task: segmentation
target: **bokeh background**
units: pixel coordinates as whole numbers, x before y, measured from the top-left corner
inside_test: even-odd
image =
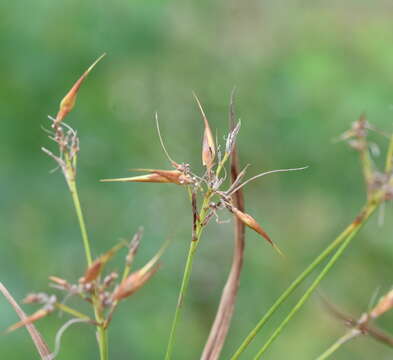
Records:
[[[77,106],[67,122],[78,129],[81,140],[78,181],[95,255],[105,251],[121,238],[130,238],[140,225],[146,230],[136,263],[140,266],[152,256],[167,237],[173,237],[173,244],[163,257],[163,266],[151,282],[119,308],[110,331],[111,360],[163,358],[190,236],[190,212],[185,191],[173,185],[127,184],[101,184],[99,178],[125,176],[132,167],[169,168],[155,132],[153,114],[158,111],[167,148],[178,162],[190,162],[195,171],[201,171],[200,152],[203,126],[191,93],[195,89],[220,141],[226,133],[229,95],[235,84],[238,116],[243,120],[238,142],[242,164],[250,163],[249,175],[270,169],[308,165],[309,169],[298,173],[278,174],[263,178],[246,188],[246,207],[263,225],[287,256],[282,259],[254,233],[248,230],[245,263],[236,312],[221,359],[227,359],[258,319],[295,276],[353,219],[365,198],[357,154],[343,143],[332,141],[365,111],[372,124],[388,132],[392,131],[393,75],[393,4],[389,1],[287,1],[227,0],[209,1],[119,0],[53,1],[45,0],[0,2],[0,178],[1,280],[19,300],[29,291],[47,291],[48,274],[77,280],[85,266],[78,227],[70,198],[61,173],[48,173],[56,164],[39,150],[43,146],[55,149],[41,127],[49,127],[48,114],[55,115],[60,99],[88,65],[104,51],[108,54],[82,86]],[[379,227],[375,216],[319,288],[333,302],[356,316],[367,309],[374,292],[385,293],[392,284],[392,210],[387,205],[384,225]],[[175,359],[198,359],[212,321],[230,263],[232,248],[232,225],[211,224],[200,245],[175,350]],[[327,314],[319,296],[315,294],[266,355],[266,359],[312,359],[345,332],[344,326]],[[93,330],[77,324],[64,335],[60,359],[98,359]],[[334,359],[393,359],[392,350],[363,337],[347,345],[334,355]],[[0,337],[1,359],[36,359],[30,339],[24,329]],[[51,346],[63,319],[53,316],[37,324]],[[291,300],[255,341],[243,358],[250,359],[295,299]],[[18,319],[4,299],[0,299],[0,328],[5,329]],[[392,316],[388,314],[377,323],[387,330],[393,331]],[[374,136],[383,154],[386,148],[386,138]],[[121,269],[121,255],[113,263],[114,268]],[[30,313],[36,308],[25,306]]]

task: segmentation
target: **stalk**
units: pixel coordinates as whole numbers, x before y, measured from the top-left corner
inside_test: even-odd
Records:
[[[89,239],[80,202],[76,183],[74,170],[76,163],[72,164],[67,152],[65,155],[66,167],[66,178],[72,198],[79,224],[86,258],[88,267],[92,264],[92,258]],[[95,318],[98,324],[97,327],[97,334],[100,356],[100,360],[108,360],[108,344],[107,331],[103,325],[104,321],[102,311],[100,308],[97,297],[94,295],[92,300],[94,309]]]
[[[358,330],[356,330],[354,331],[349,332],[340,338],[327,349],[324,353],[319,356],[316,360],[325,360],[336,351],[344,344],[362,333]]]
[[[271,317],[281,305],[298,287],[310,274],[318,266],[351,234],[356,230],[359,225],[358,223],[358,219],[363,217],[364,222],[376,208],[373,208],[372,212],[367,215],[368,204],[366,205],[360,214],[341,234],[337,236],[329,246],[321,253],[317,257],[291,284],[274,303],[265,314],[250,333],[247,336],[231,358],[231,360],[237,360],[239,357]],[[361,214],[366,214],[366,216]]]
[[[311,285],[285,318],[276,329],[254,358],[254,360],[260,359],[261,357],[279,335],[286,325],[309,298],[316,288],[342,255],[353,239],[365,223],[369,217],[376,209],[381,202],[375,198],[367,204],[364,210],[352,224],[354,224],[354,228],[348,236],[317,277]]]
[[[169,360],[172,358],[173,348],[175,340],[177,327],[179,322],[184,301],[188,288],[195,253],[199,243],[203,228],[203,223],[206,217],[209,202],[212,195],[209,191],[205,197],[203,203],[199,216],[199,220],[196,220],[196,224],[195,233],[191,242],[188,253],[185,267],[184,269],[182,281],[178,297],[178,301],[172,323],[166,353],[165,360]]]

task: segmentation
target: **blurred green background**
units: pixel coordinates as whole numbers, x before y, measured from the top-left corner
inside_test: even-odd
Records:
[[[163,257],[163,266],[150,283],[119,308],[110,330],[111,360],[163,358],[190,236],[190,212],[185,191],[175,185],[127,184],[101,184],[99,178],[126,176],[131,167],[170,168],[159,145],[152,115],[158,110],[167,147],[177,162],[188,161],[196,172],[201,171],[200,154],[203,126],[191,93],[194,89],[203,103],[211,125],[221,141],[226,132],[229,95],[235,84],[237,88],[237,112],[243,123],[238,142],[242,164],[250,163],[249,176],[270,169],[310,165],[304,172],[272,175],[253,183],[246,189],[246,206],[288,256],[281,258],[253,232],[248,231],[244,269],[237,307],[222,359],[227,359],[254,324],[295,276],[354,218],[365,198],[357,154],[344,144],[331,141],[364,111],[377,128],[392,131],[393,5],[390,1],[258,1],[254,0],[146,1],[54,1],[44,0],[11,2],[0,0],[0,161],[0,226],[1,232],[0,279],[19,301],[28,291],[47,291],[47,275],[58,275],[75,281],[85,269],[80,236],[70,197],[60,172],[48,174],[56,164],[39,150],[43,146],[56,150],[41,127],[49,128],[48,114],[55,115],[60,100],[83,71],[103,52],[108,53],[81,88],[77,106],[67,121],[78,129],[81,140],[78,181],[95,256],[105,251],[120,238],[130,238],[141,224],[146,230],[136,263],[141,265],[152,256],[167,237],[173,237],[173,244]],[[366,310],[375,291],[386,292],[392,284],[392,211],[388,204],[384,226],[378,226],[375,215],[319,289],[335,303],[356,316]],[[199,359],[230,264],[232,248],[232,226],[212,223],[201,242],[175,349],[175,359]],[[266,359],[312,359],[345,332],[345,327],[327,313],[318,295],[314,295],[266,355]],[[98,359],[93,329],[78,324],[65,334],[59,359]],[[333,359],[393,359],[392,350],[363,337],[343,347]],[[26,331],[20,330],[0,337],[0,359],[32,359],[37,357]],[[64,319],[53,316],[37,324],[50,345]],[[291,300],[252,345],[243,359],[250,359],[295,299]],[[0,329],[5,329],[18,319],[4,298],[0,299]],[[393,332],[391,314],[377,321],[380,326]],[[375,135],[383,153],[388,141]],[[121,269],[121,255],[113,263],[114,268]],[[35,310],[34,306],[23,307],[28,313]]]

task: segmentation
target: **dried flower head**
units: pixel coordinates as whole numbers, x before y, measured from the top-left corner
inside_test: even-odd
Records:
[[[161,183],[171,183],[179,185],[185,185],[193,183],[193,181],[190,176],[181,171],[177,170],[169,170],[147,169],[137,169],[134,171],[145,171],[150,173],[145,175],[131,177],[110,179],[103,179],[99,181],[104,182],[138,182]]]
[[[57,127],[74,107],[77,97],[78,92],[82,84],[88,75],[95,66],[106,54],[103,54],[92,64],[74,84],[65,97],[61,100],[58,113],[57,113],[54,124],[54,127]]]
[[[210,171],[214,163],[215,155],[216,154],[215,147],[214,138],[207,118],[199,100],[194,92],[194,97],[197,103],[199,109],[201,113],[204,123],[205,128],[204,131],[202,147],[202,162],[205,167]]]

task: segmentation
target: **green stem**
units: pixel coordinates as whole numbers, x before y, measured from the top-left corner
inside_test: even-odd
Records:
[[[232,357],[231,360],[235,360],[239,358],[239,357],[255,337],[265,324],[282,304],[297,288],[308,276],[312,271],[330,255],[333,250],[337,248],[342,241],[348,236],[353,229],[353,225],[351,224],[309,265],[291,284],[274,303],[265,314],[250,333],[247,336]]]
[[[298,287],[310,274],[314,269],[318,266],[341,244],[356,228],[356,222],[352,222],[340,235],[338,235],[334,240],[323,252],[319,254],[315,260],[299,275],[273,304],[253,329],[247,336],[231,358],[231,360],[237,360],[262,328],[282,304]],[[366,206],[361,213],[367,209],[367,206]]]
[[[375,210],[378,206],[380,202],[373,200],[375,201],[370,202],[366,207],[360,218],[353,223],[354,227],[353,231],[349,234],[345,240],[320,273],[311,285],[285,318],[276,329],[254,358],[254,360],[258,360],[262,356],[272,343],[280,334],[286,325],[303,305],[308,299],[322,280],[325,277],[341,256],[352,240],[364,224],[369,217]]]
[[[208,205],[212,195],[209,191],[205,196],[196,226],[195,234],[195,238],[191,242],[188,253],[185,267],[184,269],[182,281],[178,297],[178,301],[172,323],[166,353],[165,360],[170,360],[172,356],[177,327],[179,322],[180,317],[184,301],[188,288],[190,278],[192,270],[192,266],[195,253],[199,243],[203,228],[203,223],[207,215]]]
[[[109,359],[108,350],[108,341],[107,330],[102,326],[97,326],[98,341],[99,345],[100,357],[101,360],[107,360]]]
[[[72,197],[80,228],[85,252],[86,260],[89,267],[92,263],[92,258],[88,236],[81,207],[79,198],[76,185],[75,182],[70,182],[70,189]]]
[[[75,177],[75,165],[76,160],[74,157],[74,164],[72,164],[68,154],[66,152],[65,156],[66,168],[67,172],[66,177],[67,183],[70,190],[79,224],[83,242],[87,264],[89,267],[92,263],[92,258],[89,239],[80,202]],[[98,324],[97,327],[97,333],[100,356],[100,360],[108,360],[108,346],[107,331],[104,327],[104,318],[96,295],[94,295],[92,300],[94,309],[95,318]]]
[[[90,321],[93,321],[90,317],[72,308],[71,308],[64,304],[60,303],[56,303],[55,306],[61,311],[66,312],[78,318]]]
[[[386,158],[385,171],[388,176],[392,170],[393,162],[393,134],[390,139],[389,144],[388,150]]]
[[[324,353],[319,356],[316,360],[324,360],[326,359],[341,347],[341,346],[355,337],[361,334],[361,332],[357,330],[355,331],[351,331],[346,334],[340,338],[327,349]]]

